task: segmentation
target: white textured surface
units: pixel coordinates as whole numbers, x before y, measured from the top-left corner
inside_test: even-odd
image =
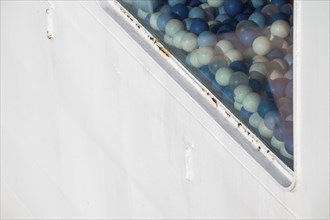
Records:
[[[95,2],[54,2],[53,21],[53,40],[47,38],[47,19],[45,11],[49,6],[48,2],[33,1],[29,2],[1,1],[1,185],[1,218],[199,218],[329,218],[329,63],[329,29],[323,29],[313,23],[329,18],[329,2],[301,1],[301,61],[303,65],[297,77],[297,140],[298,180],[293,192],[286,192],[193,100],[122,30],[104,14]],[[311,36],[318,38],[311,43]],[[190,181],[185,180],[188,174]]]

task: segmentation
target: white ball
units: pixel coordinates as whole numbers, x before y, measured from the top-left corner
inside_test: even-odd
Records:
[[[260,135],[266,138],[271,138],[273,135],[273,131],[269,129],[265,126],[264,122],[263,122],[261,123],[260,123],[258,127],[258,132],[259,130]]]
[[[181,48],[187,52],[190,52],[198,48],[197,37],[195,34],[188,32],[184,34],[181,40]]]
[[[270,40],[266,37],[265,36],[261,36],[257,38],[256,38],[253,43],[252,47],[254,52],[259,55],[265,55],[271,51],[272,47]]]
[[[253,93],[249,93],[244,99],[242,104],[243,104],[244,109],[248,111],[249,112],[256,112],[260,103],[261,99],[259,94],[252,92]]]
[[[150,25],[153,29],[158,31],[160,30],[157,25],[157,23],[158,17],[162,14],[159,12],[155,12],[157,13],[153,13],[150,18]]]
[[[260,55],[256,55],[258,56],[253,57],[253,63],[262,63],[269,62],[269,59],[267,57]]]
[[[249,70],[249,74],[250,73],[254,71],[260,73],[265,76],[267,75],[268,69],[267,65],[266,65],[267,63],[260,62],[258,63],[254,63],[250,66]]]
[[[175,46],[173,44],[173,38],[170,36],[166,34],[164,36],[164,42],[169,45],[171,46]]]
[[[258,128],[260,123],[263,123],[264,120],[262,118],[258,113],[259,112],[256,112],[252,114],[249,119],[249,123],[252,127],[257,128]]]
[[[292,159],[293,157],[294,156],[290,154],[286,151],[285,146],[284,146],[280,148],[280,151],[281,155],[282,155],[287,158]]]
[[[229,63],[236,61],[241,61],[243,60],[243,56],[241,52],[235,49],[232,49],[230,50],[225,53],[225,57],[228,59]]]
[[[212,7],[216,7],[217,8],[223,5],[224,4],[224,0],[208,0],[207,3]]]
[[[178,31],[183,30],[184,30],[184,26],[183,22],[177,19],[173,19],[171,20],[166,24],[165,29],[165,33],[170,36],[173,37]]]
[[[146,12],[140,8],[139,8],[137,12],[138,17],[142,19],[142,20],[146,20],[145,19],[148,15],[150,13]]]
[[[234,108],[239,111],[240,111],[243,106],[242,104],[235,101],[234,104]]]
[[[216,71],[215,78],[218,84],[222,86],[226,86],[229,85],[230,77],[232,76],[233,72],[234,71],[230,68],[226,67],[221,67],[223,68],[220,68]]]
[[[221,53],[219,54],[224,54],[230,50],[235,48],[234,47],[233,45],[230,41],[226,40],[221,40],[216,44],[216,48],[215,48],[217,52]]]
[[[248,94],[252,92],[252,90],[250,86],[244,85],[238,85],[234,90],[234,98],[236,102],[241,103],[242,103],[244,99]]]
[[[280,149],[285,146],[285,143],[281,141],[280,141],[273,136],[271,139],[271,145],[277,149]]]
[[[197,68],[199,68],[203,65],[199,62],[198,57],[198,49],[195,50],[190,53],[190,62],[192,65],[193,66]]]
[[[274,37],[275,36],[282,38],[286,38],[289,35],[290,31],[290,26],[286,21],[282,20],[276,20],[271,26],[271,33]]]
[[[200,47],[198,50],[198,55],[197,53],[198,59],[198,61],[203,65],[208,65],[212,59],[215,55],[215,52],[213,48],[207,47]]]
[[[173,43],[176,48],[181,49],[182,49],[181,45],[181,41],[183,37],[187,32],[188,31],[182,30],[178,31],[174,36],[173,39]]]

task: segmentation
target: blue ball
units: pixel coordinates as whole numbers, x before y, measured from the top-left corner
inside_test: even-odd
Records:
[[[209,29],[208,23],[204,20],[199,18],[195,18],[193,19],[192,20],[192,21],[189,31],[197,35],[198,35],[203,32],[206,31],[210,30]]]
[[[284,4],[286,5],[282,5],[280,9],[281,12],[289,16],[293,14],[293,6],[290,4]]]
[[[189,18],[187,18],[184,20],[185,28],[186,30],[190,30],[190,29],[193,19]]]
[[[189,11],[188,7],[183,4],[177,4],[172,7],[171,8],[171,13],[174,17],[178,19],[183,20],[188,17]]]
[[[263,28],[266,24],[266,18],[262,13],[258,12],[255,12],[251,14],[248,20],[252,21],[256,24],[261,28]]]
[[[276,58],[283,58],[284,54],[283,54],[282,50],[278,49],[274,49],[266,55],[269,60],[272,60]]]
[[[190,17],[188,18],[200,18],[204,20],[208,19],[207,18],[207,13],[200,7],[195,7],[191,9],[188,16]]]
[[[162,31],[165,31],[166,24],[172,19],[173,19],[173,16],[169,14],[163,14],[159,16],[157,20],[157,24],[158,28]]]
[[[206,31],[204,32],[203,32],[198,36],[198,40],[197,41],[199,46],[202,47],[207,47],[205,46],[214,47],[216,45],[217,41],[217,36],[213,33],[210,31]]]
[[[254,92],[259,93],[261,92],[262,88],[262,82],[261,84],[258,80],[251,78],[249,80],[249,85],[252,89]]]
[[[258,36],[256,32],[250,28],[247,29],[241,32],[239,36],[240,40],[241,44],[247,48],[251,48],[254,41]]]
[[[243,9],[243,5],[241,1],[242,0],[225,0],[224,4],[224,8],[226,12],[229,16],[235,16],[240,13],[241,13]]]
[[[229,24],[225,24],[225,25],[220,26],[218,30],[217,29],[217,34],[221,34],[230,32],[234,32],[235,31],[235,27]]]
[[[218,29],[220,28],[221,24],[222,23],[218,22],[217,23],[210,25],[210,27],[209,28],[212,33],[216,34]]]
[[[163,14],[167,14],[171,13],[171,7],[169,5],[165,5],[160,8],[159,12]]]
[[[219,15],[223,15],[223,14],[227,15],[226,11],[225,10],[224,6],[222,6],[218,8],[218,13]]]
[[[225,101],[231,104],[233,104],[235,102],[234,99],[233,91],[231,87],[229,86],[225,86],[223,90],[223,97]]]
[[[144,21],[148,27],[149,25],[150,27],[150,22],[151,14],[149,14],[145,17]]]
[[[190,7],[196,7],[202,4],[201,3],[199,0],[191,0],[189,4]]]
[[[283,20],[287,21],[288,20],[288,16],[285,14],[281,12],[271,15],[270,20],[271,25],[273,22],[274,22],[278,20]]]
[[[265,99],[267,100],[262,100],[259,105],[257,110],[259,115],[263,118],[265,117],[265,116],[268,112],[277,110],[277,107],[275,102],[273,101],[275,100]]]
[[[235,20],[239,21],[237,22],[244,20],[248,20],[248,19],[250,15],[249,13],[242,13],[240,14],[239,14],[235,16]]]
[[[230,63],[229,67],[235,72],[242,72],[246,74],[249,72],[249,68],[245,65],[243,61],[235,61],[231,63]]]
[[[200,77],[204,80],[205,80],[210,83],[211,83],[211,81],[215,79],[215,75],[210,71],[207,65],[203,66],[200,69]]]
[[[186,2],[186,0],[168,0],[168,5],[172,7],[173,6],[177,4],[185,4]]]
[[[284,5],[290,2],[287,1],[289,0],[271,0],[271,3],[278,7],[279,8]]]
[[[280,141],[284,141],[288,139],[292,136],[293,136],[293,126],[292,122],[284,121],[282,121],[275,125],[273,132],[274,137],[278,140]]]
[[[263,6],[267,3],[266,0],[251,0],[251,4],[252,4],[254,8],[258,8]]]
[[[220,14],[214,19],[221,22],[222,23],[227,20],[231,18],[226,14]]]
[[[267,113],[264,118],[264,123],[267,128],[271,130],[273,130],[275,127],[280,121],[280,117],[278,111],[271,111]]]
[[[250,117],[253,113],[249,112],[243,107],[242,107],[240,111],[240,115],[242,119],[243,120],[248,121]]]

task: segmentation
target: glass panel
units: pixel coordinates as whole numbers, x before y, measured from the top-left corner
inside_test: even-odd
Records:
[[[289,167],[293,170],[293,0],[156,0],[119,0],[125,8],[131,12],[153,35],[166,46],[169,51],[199,80],[246,126],[257,135],[263,143]]]

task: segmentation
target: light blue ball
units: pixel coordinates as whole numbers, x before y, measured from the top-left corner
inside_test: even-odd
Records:
[[[251,14],[248,20],[252,21],[257,24],[260,28],[263,28],[266,24],[266,19],[264,15],[262,13],[258,12],[255,12]]]
[[[265,5],[266,3],[266,1],[264,0],[251,0],[251,2],[254,8],[258,8]]]
[[[168,0],[168,5],[172,7],[173,6],[177,4],[185,4],[186,2],[186,0]],[[136,1],[140,1],[142,0],[138,0]]]
[[[264,118],[264,123],[267,128],[271,130],[273,130],[275,127],[280,121],[280,117],[278,111],[274,110],[276,111],[271,111],[267,113],[266,114]]]
[[[170,14],[171,12],[171,7],[169,5],[165,5],[161,7],[159,11],[160,13],[165,14]]]
[[[198,37],[198,43],[199,47],[205,47],[210,46],[208,47],[213,47],[215,46],[217,42],[217,38],[215,34],[209,31],[204,31],[206,32],[202,32]]]
[[[195,7],[191,9],[189,13],[189,18],[200,18],[204,20],[206,20],[207,16],[207,13],[200,7]]]
[[[174,17],[169,14],[163,14],[159,16],[157,20],[157,26],[161,31],[165,31],[166,24],[172,19],[174,19],[172,18]]]

